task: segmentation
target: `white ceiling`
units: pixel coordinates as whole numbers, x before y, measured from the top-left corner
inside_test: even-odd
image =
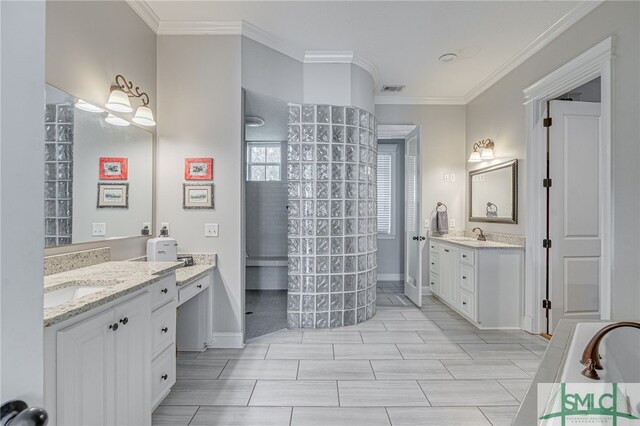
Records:
[[[128,2],[160,34],[182,34],[207,33],[211,34],[242,33],[298,59],[304,59],[305,51],[353,52],[377,78],[378,87],[383,84],[399,84],[407,86],[400,95],[390,96],[377,93],[376,103],[466,103],[551,40],[599,4],[600,2],[564,1],[308,1],[213,1],[149,0]],[[460,58],[448,64],[440,63],[437,58],[445,52],[456,52]]]

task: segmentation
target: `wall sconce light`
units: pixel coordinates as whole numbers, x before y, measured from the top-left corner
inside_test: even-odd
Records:
[[[494,142],[490,139],[487,139],[477,142],[473,145],[473,151],[469,157],[468,162],[477,162],[494,159],[494,150],[495,146]]]
[[[75,103],[75,107],[81,110],[89,112],[100,113],[101,113],[105,111],[101,108],[100,108],[81,99],[77,99],[79,100]]]
[[[129,98],[138,98],[142,101],[142,106],[138,107],[132,121],[138,124],[146,126],[155,126],[156,124],[151,110],[148,106],[149,102],[149,97],[147,93],[141,92],[138,86],[135,87],[131,81],[127,81],[122,75],[117,75],[115,79],[116,84],[111,86],[111,91],[109,99],[105,106],[110,110],[118,112],[129,113],[133,111]],[[116,124],[110,121],[107,116],[107,123]]]

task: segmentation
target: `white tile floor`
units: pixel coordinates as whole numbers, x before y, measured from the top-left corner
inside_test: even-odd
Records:
[[[330,330],[285,330],[251,340],[244,349],[209,350],[203,353],[180,353],[178,361],[178,381],[171,392],[154,414],[153,425],[465,425],[509,425],[528,386],[535,373],[546,345],[545,339],[518,331],[480,331],[434,297],[425,297],[422,309],[417,308],[401,294],[402,283],[379,282],[378,313],[372,320],[356,326]]]

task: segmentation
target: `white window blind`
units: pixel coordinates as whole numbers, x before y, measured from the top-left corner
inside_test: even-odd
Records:
[[[407,181],[407,213],[406,217],[407,222],[406,227],[409,232],[414,232],[416,229],[416,156],[409,156],[407,159],[406,169]]]
[[[378,178],[378,189],[377,193],[378,197],[378,210],[377,214],[378,218],[378,233],[389,235],[391,234],[392,208],[392,163],[393,165],[392,156],[390,153],[379,153],[377,161]]]

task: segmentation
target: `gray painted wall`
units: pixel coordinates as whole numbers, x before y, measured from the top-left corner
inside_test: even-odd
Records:
[[[156,79],[157,62],[156,53],[156,35],[126,2],[112,1],[53,1],[46,4],[46,55],[45,60],[46,82],[64,91],[97,105],[103,105],[108,99],[109,89],[117,74],[122,74],[149,94],[151,107],[159,121],[157,108]],[[113,243],[99,242],[94,247],[111,247],[113,260],[144,255],[146,251],[146,237]],[[70,246],[60,249],[47,250],[47,254],[63,251],[74,251],[81,247]]]
[[[376,114],[379,124],[413,124],[420,125],[420,142],[422,195],[421,220],[421,235],[426,235],[427,230],[424,226],[425,219],[429,219],[438,200],[448,205],[449,219],[456,219],[456,230],[463,230],[465,222],[465,169],[466,165],[465,150],[465,106],[409,105],[376,105]],[[427,284],[429,276],[428,269],[428,244],[421,243],[423,269],[422,274],[423,286]],[[444,182],[444,173],[456,173],[456,182]]]
[[[467,105],[466,142],[466,156],[470,154],[473,142],[485,138],[493,138],[496,143],[496,154],[504,158],[524,159],[525,110],[522,90],[613,34],[615,48],[613,86],[613,110],[612,125],[614,130],[612,144],[613,163],[614,237],[614,262],[612,296],[612,314],[614,318],[640,318],[640,287],[638,280],[640,273],[640,201],[638,185],[640,174],[638,163],[640,156],[640,79],[640,56],[638,40],[640,40],[640,2],[605,2],[604,3]],[[524,235],[524,222],[527,211],[525,193],[521,190],[519,200],[519,225],[482,224],[490,231]],[[523,189],[526,161],[522,161],[520,169],[520,189]]]
[[[378,276],[385,274],[403,275],[405,266],[404,262],[405,226],[404,215],[405,217],[404,199],[405,193],[405,180],[404,159],[405,153],[404,140],[384,140],[378,139],[379,147],[386,144],[397,145],[395,172],[395,184],[392,194],[395,195],[396,209],[396,216],[395,220],[396,228],[396,233],[395,238],[391,239],[387,238],[378,238],[378,251],[377,255],[378,267]]]
[[[244,238],[242,234],[244,175],[243,159],[244,147],[241,128],[241,36],[158,36],[158,149],[156,222],[170,222],[171,235],[176,238],[182,252],[214,252],[218,254],[218,267],[215,272],[214,299],[214,333],[242,332],[244,313],[242,309],[244,269]],[[215,210],[184,210],[182,206],[183,160],[188,157],[214,157]],[[205,238],[204,223],[219,223],[220,238]]]
[[[0,108],[0,232],[0,402],[21,398],[30,405],[43,405],[43,272],[42,265],[44,242],[44,213],[42,199],[44,191],[44,128],[43,124],[44,96],[45,2],[0,2],[0,90],[2,94]]]

